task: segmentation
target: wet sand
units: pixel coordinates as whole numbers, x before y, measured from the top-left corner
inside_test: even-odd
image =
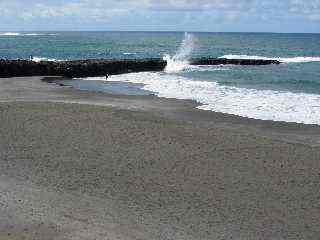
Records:
[[[141,97],[82,92],[41,82],[41,77],[0,79],[0,239],[303,239],[320,239],[320,127],[300,124],[278,123],[241,118],[234,116],[196,110],[196,102],[162,99],[150,96]]]

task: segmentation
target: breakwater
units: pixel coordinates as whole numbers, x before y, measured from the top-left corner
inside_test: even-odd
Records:
[[[280,64],[281,62],[277,60],[273,60],[255,59],[237,59],[217,58],[194,58],[196,59],[191,59],[191,65],[263,65]]]
[[[91,60],[56,61],[58,62],[48,61],[35,62],[28,60],[0,60],[0,77],[11,77],[34,76],[54,76],[77,77],[102,76],[107,75],[112,75],[132,72],[155,71],[163,71],[168,63],[164,60],[159,58],[160,59],[132,59],[110,60],[103,59]],[[226,65],[230,64],[237,65],[257,65],[280,64],[280,62],[275,60],[238,59],[208,58],[200,58],[196,59],[190,59],[190,65]]]

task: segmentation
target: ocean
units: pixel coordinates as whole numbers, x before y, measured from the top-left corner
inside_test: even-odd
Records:
[[[29,59],[31,55],[34,61],[47,60],[51,61],[100,58],[115,59],[165,58],[168,62],[165,72],[151,72],[133,73],[110,76],[106,84],[105,76],[65,81],[65,83],[81,90],[98,91],[120,94],[145,95],[154,94],[160,97],[183,99],[190,99],[199,102],[200,109],[225,113],[256,119],[314,124],[320,125],[320,34],[289,34],[267,33],[195,33],[173,32],[28,32],[10,33],[0,33],[0,58],[13,59]],[[268,59],[277,59],[283,63],[279,65],[255,66],[192,66],[188,64],[188,60],[193,57],[208,57]]]

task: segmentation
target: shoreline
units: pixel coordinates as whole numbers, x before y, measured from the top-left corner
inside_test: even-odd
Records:
[[[127,239],[182,239],[298,239],[318,240],[320,212],[319,200],[320,146],[320,126],[256,120],[195,109],[197,102],[183,100],[167,99],[150,96],[126,96],[82,91],[43,82],[41,77],[0,79],[0,212],[0,239],[31,239],[35,240],[58,239]]]
[[[73,103],[112,107],[125,110],[149,112],[158,116],[174,120],[189,122],[206,126],[213,125],[246,131],[247,128],[265,136],[278,138],[287,141],[295,143],[308,144],[312,146],[320,146],[320,125],[278,121],[254,119],[230,114],[216,112],[203,110],[196,108],[202,105],[192,100],[185,100],[169,98],[163,98],[152,95],[138,96],[79,90],[69,86],[60,86],[55,81],[61,80],[62,76],[41,76],[37,77],[0,78],[0,102],[13,101],[42,102]]]
[[[197,107],[201,106],[201,104],[193,100],[180,99],[159,97],[154,95],[132,95],[116,94],[103,92],[94,92],[76,89],[70,86],[58,86],[63,88],[61,89],[69,88],[73,93],[78,94],[82,93],[84,98],[88,98],[99,95],[101,99],[94,99],[95,102],[90,101],[89,104],[105,105],[106,102],[112,102],[111,106],[127,109],[132,109],[140,111],[151,111],[160,115],[168,118],[196,123],[209,124],[213,122],[216,125],[220,125],[224,127],[228,125],[231,129],[235,124],[236,128],[249,127],[269,136],[284,137],[283,140],[284,139],[299,143],[308,143],[317,146],[320,144],[320,125],[290,122],[255,119],[236,115],[199,109]],[[59,84],[60,77],[44,77],[40,80],[49,83]],[[121,103],[125,99],[127,106]],[[290,135],[297,138],[295,139],[290,139]],[[289,133],[289,139],[284,136]],[[105,101],[102,97],[106,97]],[[316,138],[312,139],[314,135]],[[79,102],[82,102],[80,98]]]

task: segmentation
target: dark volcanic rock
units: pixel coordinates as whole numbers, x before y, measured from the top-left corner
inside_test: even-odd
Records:
[[[272,60],[252,59],[235,59],[217,58],[201,58],[197,59],[192,59],[191,62],[192,65],[263,65],[280,64],[280,62],[276,60]]]
[[[81,77],[98,76],[111,75],[131,72],[154,71],[162,71],[166,65],[166,61],[159,59],[144,59],[140,60],[85,60],[67,61],[55,62],[41,61],[39,63],[27,60],[0,60],[0,77],[36,76],[42,76],[51,75],[70,77]]]
[[[50,75],[70,77],[80,77],[99,76],[112,75],[132,72],[155,71],[163,71],[166,66],[166,61],[160,59],[118,60],[112,60],[99,59],[95,60],[78,60],[70,61],[52,62],[46,61],[36,62],[28,60],[0,60],[0,77],[38,76],[46,76]],[[242,65],[256,65],[279,64],[280,62],[273,60],[261,60],[239,59],[227,59],[205,58],[201,58],[199,59],[193,59],[190,61],[192,65],[223,65],[227,64]]]

